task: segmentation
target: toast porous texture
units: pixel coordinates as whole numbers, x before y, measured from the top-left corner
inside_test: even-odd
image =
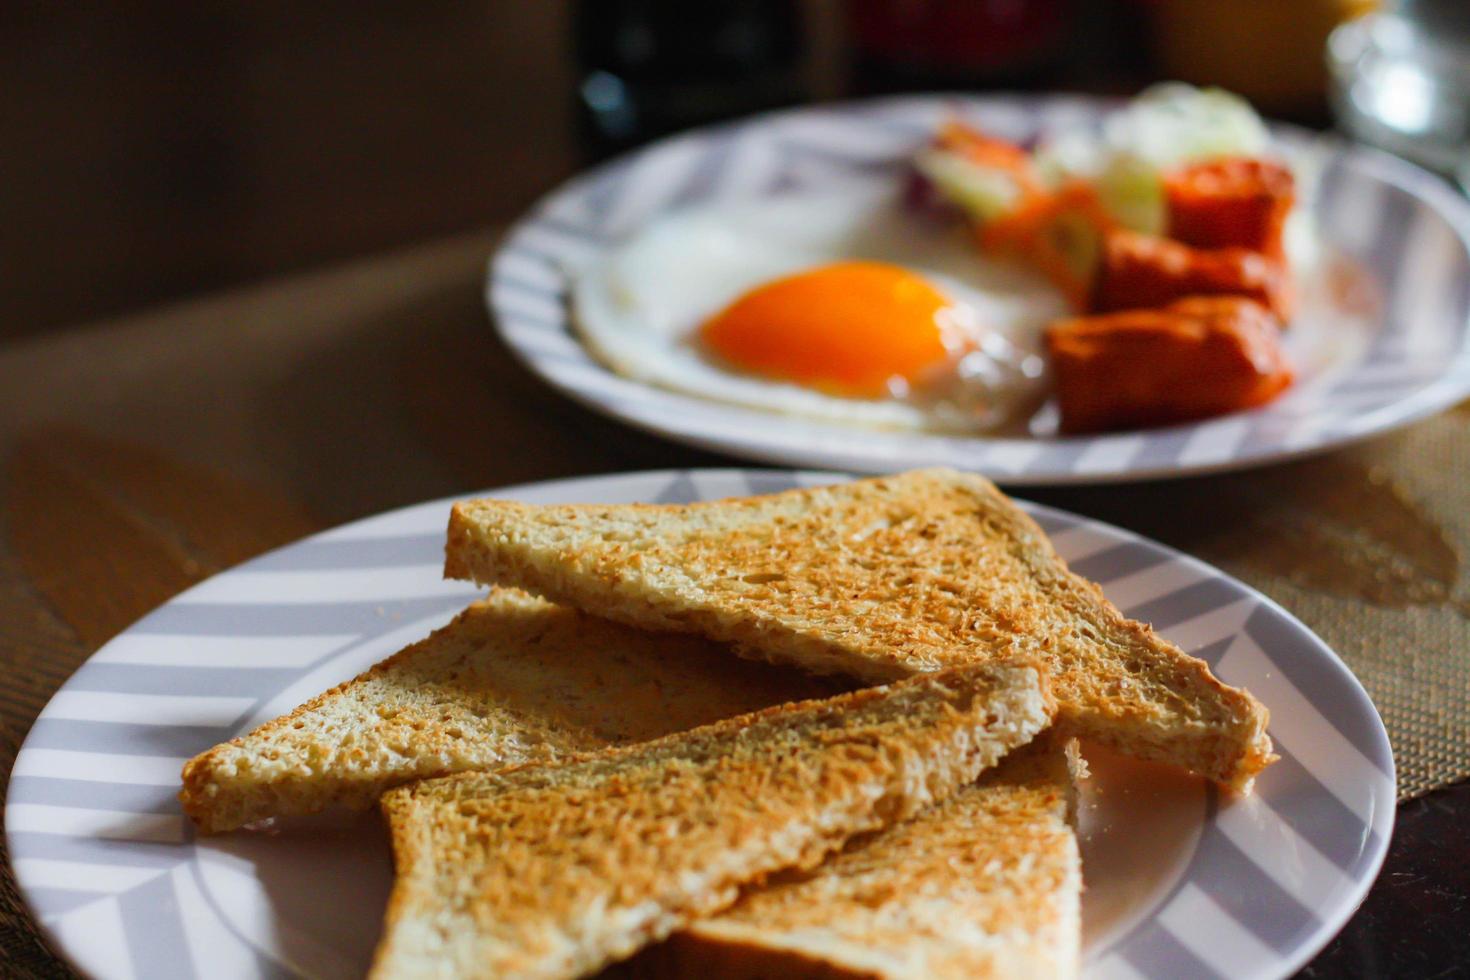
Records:
[[[701,920],[641,957],[631,975],[698,976],[716,980],[761,976],[803,977],[954,978],[1073,977],[1080,965],[1081,858],[1070,821],[1073,778],[1068,762],[1076,747],[1047,732],[947,800],[885,830],[853,840],[839,854],[813,870],[783,873],[747,893],[732,907],[714,918]]]
[[[646,740],[787,701],[831,695],[847,687],[733,657],[726,648],[697,637],[647,634],[512,590],[495,590],[436,633],[282,717],[191,759],[184,769],[181,801],[202,833],[222,832],[270,818],[315,812],[330,806],[369,809],[387,789],[413,779],[559,758],[571,753]]]
[[[1047,725],[1055,709],[1039,666],[1007,664],[963,668],[830,698],[774,708],[634,746],[613,749],[558,765],[530,765],[494,773],[466,773],[392,789],[381,802],[392,832],[397,875],[373,972],[374,977],[560,977],[587,974],[735,901],[740,886],[786,868],[811,868],[855,835],[884,828],[944,799]]]
[[[1223,685],[1204,664],[1120,613],[1093,584],[1069,572],[1041,529],[986,479],[941,468],[775,495],[683,505],[537,506],[494,500],[465,501],[452,508],[446,550],[445,576],[492,584],[516,585],[602,616],[651,630],[697,633],[734,644],[745,655],[875,682],[970,663],[1030,654],[1046,663],[1060,707],[1058,722],[1071,734],[1096,740],[1141,758],[1172,762],[1241,792],[1273,758],[1265,708],[1245,691]]]

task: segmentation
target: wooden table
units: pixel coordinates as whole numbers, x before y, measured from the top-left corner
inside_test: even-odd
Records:
[[[670,466],[725,465],[731,461],[644,436],[575,408],[515,365],[490,332],[480,300],[480,278],[496,237],[485,232],[0,348],[0,619],[0,662],[9,681],[0,693],[0,770],[7,774],[20,741],[48,696],[88,654],[139,616],[201,578],[311,531],[408,503],[523,481]],[[1460,975],[1470,967],[1464,935],[1470,923],[1470,784],[1463,783],[1402,806],[1389,862],[1363,911],[1303,975],[1425,977]],[[1149,502],[1181,493],[1252,494],[1263,506],[1304,470],[1278,467],[1274,472],[1138,488],[1099,488],[1027,495],[1168,537],[1149,517]],[[67,976],[24,920],[7,870],[0,884],[0,975]],[[1172,542],[1239,571],[1217,547],[1192,548],[1186,531],[1176,531]],[[1368,467],[1353,451],[1307,466]],[[1379,441],[1378,453],[1418,437],[1412,431]],[[1462,405],[1452,424],[1470,420]]]

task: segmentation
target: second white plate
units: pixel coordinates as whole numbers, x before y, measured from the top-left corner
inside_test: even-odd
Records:
[[[645,224],[678,208],[810,192],[864,195],[901,185],[912,153],[953,113],[1007,138],[1025,140],[1042,131],[1095,125],[1109,104],[1075,97],[1048,98],[920,96],[797,109],[669,138],[571,181],[541,201],[509,235],[491,265],[485,292],[496,326],[511,351],[552,386],[580,403],[637,427],[694,445],[766,462],[873,473],[942,464],[978,471],[1007,484],[1101,483],[1178,476],[1247,467],[1314,453],[1383,432],[1447,407],[1470,393],[1470,205],[1440,180],[1400,160],[1337,140],[1309,141],[1297,130],[1282,130],[1277,136],[1316,162],[1321,171],[1308,206],[1323,243],[1371,279],[1369,310],[1360,317],[1322,299],[1343,284],[1327,281],[1305,294],[1297,326],[1312,324],[1334,365],[1327,371],[1306,368],[1293,390],[1264,409],[1168,428],[1076,438],[961,436],[872,430],[771,413],[681,394],[618,376],[590,354],[572,330],[568,299],[575,271]],[[1355,337],[1344,326],[1350,319],[1364,321]],[[1333,330],[1345,334],[1340,349],[1333,349]]]

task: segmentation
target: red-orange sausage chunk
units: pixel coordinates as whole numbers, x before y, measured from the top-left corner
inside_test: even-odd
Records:
[[[1188,296],[1232,295],[1251,299],[1265,306],[1284,323],[1291,316],[1293,301],[1290,279],[1283,261],[1241,248],[1201,250],[1171,240],[1115,228],[1106,234],[1092,306],[1096,313],[1158,307]]]
[[[1157,310],[1136,310],[1056,321],[1045,333],[1055,378],[1063,433],[1083,433],[1157,426],[1223,414],[1263,404],[1290,385],[1293,375],[1280,344],[1280,322],[1265,308],[1249,300],[1232,297],[1191,297]]]
[[[1236,157],[1217,159],[1185,167],[1167,176],[1164,181],[1168,220],[1168,237],[1193,247],[1203,249],[1241,248],[1279,258],[1283,255],[1283,228],[1295,198],[1294,181],[1291,171],[1278,163],[1261,159]]]

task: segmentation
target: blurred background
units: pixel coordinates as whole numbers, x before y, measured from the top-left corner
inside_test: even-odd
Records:
[[[1328,38],[1333,29],[1375,8],[1373,0],[729,0],[700,4],[663,0],[483,0],[477,2],[246,4],[158,1],[0,5],[0,175],[1,338],[13,338],[174,298],[509,220],[542,193],[592,161],[668,131],[773,106],[896,91],[1063,90],[1125,94],[1164,77],[1225,86],[1248,96],[1269,115],[1316,126],[1331,125]],[[1423,0],[1416,6],[1462,22],[1470,10],[1467,0]],[[1361,38],[1335,54],[1359,66],[1375,38]]]

